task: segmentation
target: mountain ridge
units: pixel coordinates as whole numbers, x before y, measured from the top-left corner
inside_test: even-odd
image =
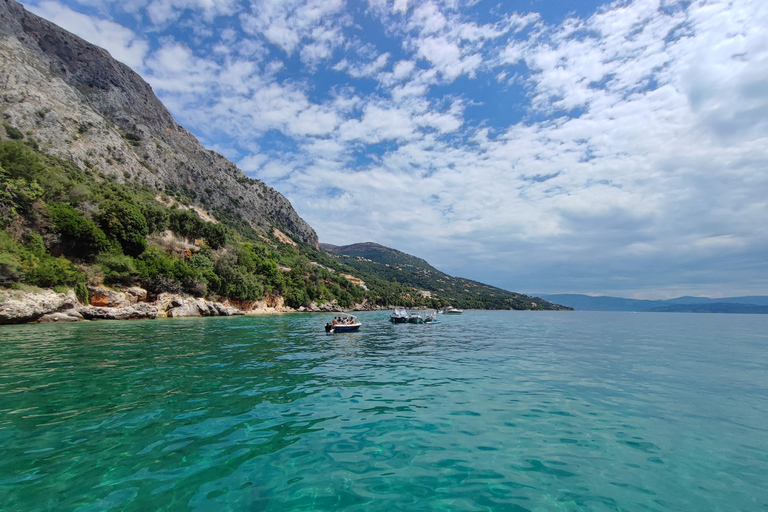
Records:
[[[759,312],[761,307],[768,307],[768,296],[748,296],[721,298],[714,299],[705,297],[684,296],[671,299],[645,300],[606,296],[593,296],[582,294],[540,294],[541,297],[582,311],[631,311],[642,312],[646,311],[693,312]]]
[[[437,269],[421,258],[372,242],[366,242],[340,246],[321,243],[320,248],[326,251],[342,263],[359,271],[370,274],[387,281],[400,283],[412,286],[424,292],[435,293],[447,298],[452,306],[472,309],[565,310],[570,309],[542,298],[509,291],[468,279],[451,276]]]

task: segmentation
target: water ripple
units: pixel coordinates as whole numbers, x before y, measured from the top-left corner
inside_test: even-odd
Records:
[[[328,336],[322,330],[325,317],[312,315],[2,327],[0,338],[0,499],[3,511],[186,510],[210,511],[365,510],[749,510],[768,508],[764,477],[768,472],[768,320],[757,316],[488,312],[471,311],[434,326],[391,325],[383,313],[361,313],[365,325],[361,332]]]

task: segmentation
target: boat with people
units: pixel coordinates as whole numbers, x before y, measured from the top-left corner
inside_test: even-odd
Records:
[[[459,315],[463,313],[463,310],[451,307],[449,307],[445,309],[444,314],[450,314]]]
[[[325,330],[327,333],[350,332],[358,331],[362,324],[357,318],[356,316],[346,313],[339,313],[333,320],[325,325]]]
[[[393,323],[407,323],[409,315],[406,309],[400,307],[396,307],[390,316],[389,320]]]
[[[427,324],[437,324],[442,322],[437,318],[438,311],[427,311],[424,317],[424,323]]]

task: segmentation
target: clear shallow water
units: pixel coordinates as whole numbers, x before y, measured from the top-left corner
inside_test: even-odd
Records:
[[[768,511],[768,315],[726,315],[467,311],[463,316],[444,316],[440,325],[391,325],[385,312],[362,314],[362,331],[328,336],[322,330],[327,314],[1,327],[0,332],[0,511],[150,511],[422,510],[597,511]]]

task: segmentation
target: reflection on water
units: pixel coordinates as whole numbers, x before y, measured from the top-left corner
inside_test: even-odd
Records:
[[[763,316],[595,313],[467,312],[436,325],[390,324],[387,312],[360,314],[364,326],[359,332],[327,335],[322,328],[327,318],[319,314],[3,327],[0,333],[0,502],[3,510],[395,510],[755,510],[768,507],[763,475],[768,474],[768,318]]]

